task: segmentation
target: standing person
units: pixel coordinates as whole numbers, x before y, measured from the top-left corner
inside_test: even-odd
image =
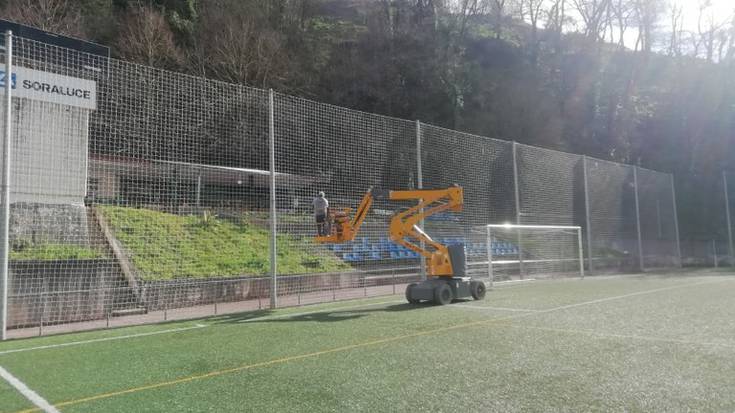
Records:
[[[318,231],[318,236],[327,236],[328,234],[327,218],[329,205],[328,201],[325,197],[325,192],[320,191],[317,196],[313,200],[314,213]]]

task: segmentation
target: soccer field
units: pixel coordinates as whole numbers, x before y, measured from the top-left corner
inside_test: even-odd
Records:
[[[735,383],[735,274],[705,272],[540,281],[496,287],[483,301],[465,301],[446,306],[408,305],[398,296],[224,316],[189,321],[11,341],[0,344],[0,366],[18,382],[0,380],[0,412],[42,411],[16,388],[21,383],[60,412],[214,412],[267,411],[271,412],[424,411],[735,411]]]

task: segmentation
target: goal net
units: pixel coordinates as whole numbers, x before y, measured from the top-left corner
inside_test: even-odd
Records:
[[[485,234],[485,243],[487,258],[487,271],[491,281],[496,280],[543,278],[570,276],[584,277],[584,268],[581,230],[580,226],[515,225],[510,224],[503,225],[487,225],[477,229]]]

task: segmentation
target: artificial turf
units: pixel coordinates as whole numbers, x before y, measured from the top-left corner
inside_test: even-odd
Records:
[[[359,301],[215,317],[207,319],[0,343],[0,364],[64,412],[171,411],[285,411],[290,412],[405,411],[735,411],[735,308],[730,302],[735,290],[735,276],[724,274],[656,275],[537,282],[492,290],[484,301],[459,303],[448,306],[408,305],[396,296]],[[10,350],[187,327],[199,324],[207,327],[156,335],[2,354]],[[33,406],[0,381],[0,411],[13,412]]]

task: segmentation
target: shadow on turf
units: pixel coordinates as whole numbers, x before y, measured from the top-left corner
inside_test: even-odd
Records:
[[[372,313],[386,313],[407,311],[426,306],[421,304],[416,305],[405,303],[387,306],[381,308],[340,310],[332,311],[328,310],[290,315],[286,314],[281,315],[275,314],[270,310],[266,310],[254,312],[229,315],[220,317],[214,320],[216,323],[277,323],[286,322],[290,323],[307,321],[312,322],[334,322],[352,320],[364,317]],[[272,314],[274,317],[269,318]]]

